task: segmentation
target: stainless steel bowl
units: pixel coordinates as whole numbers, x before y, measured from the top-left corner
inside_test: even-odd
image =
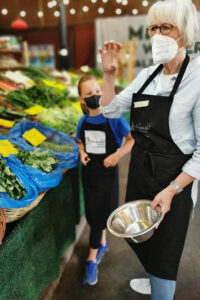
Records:
[[[161,217],[161,213],[155,210],[151,210],[151,201],[149,200],[142,199],[140,200],[132,201],[125,204],[121,206],[112,212],[107,221],[107,226],[109,230],[113,235],[124,238],[131,238],[134,242],[138,243],[143,242],[149,239],[153,235],[155,230],[155,226],[158,224]]]

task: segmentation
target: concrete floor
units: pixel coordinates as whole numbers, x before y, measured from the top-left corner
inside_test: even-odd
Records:
[[[89,229],[87,225],[76,247],[73,255],[65,270],[52,298],[54,300],[123,300],[127,299],[142,300],[147,300],[151,297],[138,294],[133,291],[129,288],[129,280],[135,278],[144,277],[145,273],[136,256],[132,251],[124,240],[108,234],[110,251],[104,257],[99,266],[99,279],[97,285],[90,287],[82,286],[82,279],[84,272],[85,262],[88,252],[88,235]],[[191,222],[184,251],[181,262],[179,272],[175,300],[200,300],[200,206],[199,200],[195,210],[195,215],[193,221]],[[120,203],[121,205],[124,201],[127,177],[127,173],[129,158],[128,156],[121,160],[119,165],[120,173]]]

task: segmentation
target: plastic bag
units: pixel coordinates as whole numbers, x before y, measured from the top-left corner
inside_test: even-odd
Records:
[[[58,185],[62,179],[63,177],[63,173],[61,168],[57,165],[56,166],[55,170],[51,171],[53,172],[47,173],[43,172],[43,171],[28,165],[23,164],[15,155],[10,155],[7,159],[7,161],[13,164],[19,168],[23,172],[27,174],[31,180],[32,183],[37,187],[38,193],[41,193],[45,191]],[[4,136],[0,135],[0,140],[8,140],[13,144],[18,144],[17,142]]]
[[[6,161],[5,164],[8,166],[18,179],[26,191],[27,192],[26,196],[18,200],[11,198],[8,194],[4,192],[0,192],[0,208],[9,209],[19,208],[24,207],[32,205],[31,204],[38,196],[37,188],[33,185],[31,185],[30,180],[30,178],[16,166],[10,162]]]
[[[46,173],[41,170],[38,169],[24,164],[14,155],[10,155],[8,159],[8,161],[13,163],[15,165],[23,172],[27,174],[31,180],[31,181],[36,187],[38,191],[38,193],[42,193],[50,188],[56,187],[59,184],[63,177],[63,173],[61,168],[57,165],[56,169],[49,173]]]
[[[39,148],[43,151],[47,151],[47,149],[40,148],[39,146],[35,147],[31,145],[24,139],[22,135],[27,131],[33,128],[35,128],[39,131],[45,136],[52,142],[56,144],[67,145],[73,146],[74,149],[70,152],[57,152],[48,150],[49,153],[53,153],[58,159],[59,160],[58,165],[63,169],[69,169],[77,166],[79,161],[79,149],[78,145],[74,139],[66,134],[59,132],[52,128],[45,126],[42,125],[38,123],[29,121],[25,121],[15,124],[15,125],[9,132],[8,137],[18,142],[16,143],[23,149],[29,150],[30,151]]]

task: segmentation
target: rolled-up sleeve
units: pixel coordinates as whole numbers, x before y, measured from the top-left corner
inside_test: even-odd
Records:
[[[199,100],[196,104],[193,110],[193,124],[195,133],[196,141],[196,147],[194,152],[193,153],[192,158],[185,163],[182,169],[184,172],[197,179],[200,180],[200,98]]]
[[[137,92],[142,85],[145,80],[146,80],[147,76],[147,69],[143,69],[138,75],[134,81],[125,89],[120,93],[114,97],[110,104],[106,106],[102,106],[101,103],[101,98],[100,101],[100,106],[101,110],[105,117],[110,118],[117,118],[121,117],[121,116],[126,113],[131,111],[130,110],[132,99],[132,94]]]

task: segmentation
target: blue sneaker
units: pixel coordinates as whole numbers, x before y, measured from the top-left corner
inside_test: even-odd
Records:
[[[105,246],[104,246],[101,244],[98,250],[96,260],[97,260],[97,264],[99,264],[104,254],[109,250],[108,246],[108,242],[107,241]]]
[[[96,263],[92,261],[87,261],[86,265],[84,278],[83,280],[83,284],[86,285],[95,285],[97,283],[98,279],[98,268],[97,263]]]

